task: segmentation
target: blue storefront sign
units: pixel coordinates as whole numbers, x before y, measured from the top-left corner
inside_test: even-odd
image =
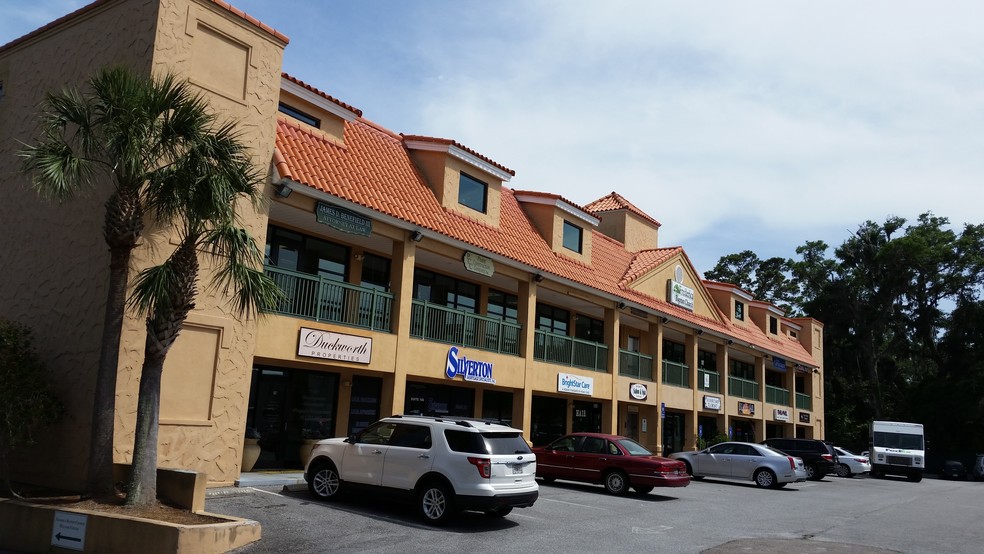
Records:
[[[495,384],[496,382],[493,376],[493,363],[469,359],[463,355],[459,357],[459,349],[453,345],[448,351],[446,369],[446,375],[450,380],[461,375],[465,381],[489,384]]]

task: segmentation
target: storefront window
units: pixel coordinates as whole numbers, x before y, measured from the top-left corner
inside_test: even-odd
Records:
[[[369,288],[373,288],[380,291],[387,292],[390,290],[390,260],[370,253],[365,253],[362,265],[362,269],[361,286]]]
[[[679,343],[664,339],[663,344],[663,359],[670,362],[681,364],[685,364],[685,348],[684,344]]]
[[[447,416],[474,417],[474,390],[469,388],[421,383],[408,382],[405,400],[405,414],[412,415]]]
[[[507,392],[486,390],[483,394],[482,420],[491,421],[503,424],[503,425],[512,426],[512,418],[513,396],[512,392]]]
[[[357,433],[380,418],[380,402],[382,386],[382,380],[378,378],[354,376],[352,381],[349,416],[348,436]]]
[[[479,288],[476,284],[439,274],[423,269],[415,269],[414,276],[414,299],[428,302],[459,310],[477,313]]]
[[[575,337],[580,339],[598,343],[604,343],[604,321],[579,314],[576,318],[575,329]]]
[[[712,352],[702,350],[698,350],[698,368],[703,370],[716,372],[717,370],[716,354]]]
[[[561,398],[533,396],[531,410],[531,440],[534,446],[542,446],[566,434],[567,399]]]
[[[488,299],[487,316],[494,317],[509,322],[518,323],[518,296],[494,289],[490,289],[488,293]]]
[[[738,360],[730,359],[730,375],[735,377],[752,381],[755,381],[754,368],[752,364]]]
[[[537,329],[543,331],[564,335],[568,334],[570,318],[570,313],[566,310],[552,306],[538,303],[536,307]]]
[[[274,267],[316,275],[338,281],[346,281],[349,257],[349,248],[345,246],[317,238],[304,235],[274,226],[269,226],[266,249],[266,261]]]

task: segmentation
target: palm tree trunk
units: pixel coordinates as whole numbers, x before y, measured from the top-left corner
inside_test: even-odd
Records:
[[[116,387],[119,368],[119,353],[128,284],[129,263],[132,251],[143,228],[142,210],[138,199],[131,194],[116,192],[107,200],[103,235],[110,250],[110,271],[105,310],[101,348],[94,395],[88,469],[86,486],[89,493],[96,497],[114,495],[113,463]]]

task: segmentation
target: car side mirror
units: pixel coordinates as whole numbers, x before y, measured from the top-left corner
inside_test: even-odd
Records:
[[[344,442],[354,444],[357,442],[357,435],[353,434],[352,434],[344,440]]]

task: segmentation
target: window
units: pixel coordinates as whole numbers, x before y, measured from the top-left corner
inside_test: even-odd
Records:
[[[316,275],[338,281],[345,281],[347,276],[349,253],[348,247],[320,239],[307,236],[280,228],[272,226],[269,228],[266,249],[266,261],[274,267]]]
[[[577,315],[575,325],[575,337],[581,339],[598,343],[604,343],[604,322],[584,315]]]
[[[627,336],[627,346],[626,350],[630,352],[641,352],[641,341],[640,337],[636,336]]]
[[[698,350],[698,368],[708,371],[717,371],[716,357],[716,353],[702,350]]]
[[[744,304],[741,302],[736,300],[734,304],[734,316],[736,320],[744,320]]]
[[[685,364],[685,348],[684,344],[674,342],[664,339],[663,344],[663,359],[670,362],[681,364]]]
[[[783,376],[781,373],[770,371],[766,371],[766,385],[767,385],[779,388],[783,388]]]
[[[487,195],[488,185],[481,181],[461,172],[459,181],[458,200],[460,204],[480,212],[485,213],[487,209]]]
[[[567,249],[578,253],[582,253],[582,236],[583,230],[579,227],[565,220],[563,230],[563,246]]]
[[[494,289],[490,289],[488,293],[488,297],[487,316],[494,317],[509,322],[518,323],[518,296]]]
[[[414,275],[414,299],[425,301],[472,313],[477,313],[478,286],[473,283],[463,281],[422,269],[416,269]]]
[[[770,316],[769,321],[770,319],[770,326],[769,324],[771,334],[777,334],[778,332],[778,322],[777,318],[773,317]]]
[[[362,275],[361,286],[385,292],[390,290],[390,260],[373,254],[365,253],[362,266]]]
[[[320,119],[317,118],[306,113],[281,102],[279,105],[279,111],[306,124],[316,128],[320,128]]]
[[[431,436],[429,427],[421,425],[400,424],[395,429],[390,439],[389,445],[423,449],[429,449],[431,446]]]
[[[730,362],[730,374],[731,376],[748,380],[753,381],[755,380],[753,364],[748,363],[732,359]]]
[[[536,312],[537,320],[537,329],[543,331],[564,335],[568,334],[570,315],[569,311],[543,304],[537,304]]]

